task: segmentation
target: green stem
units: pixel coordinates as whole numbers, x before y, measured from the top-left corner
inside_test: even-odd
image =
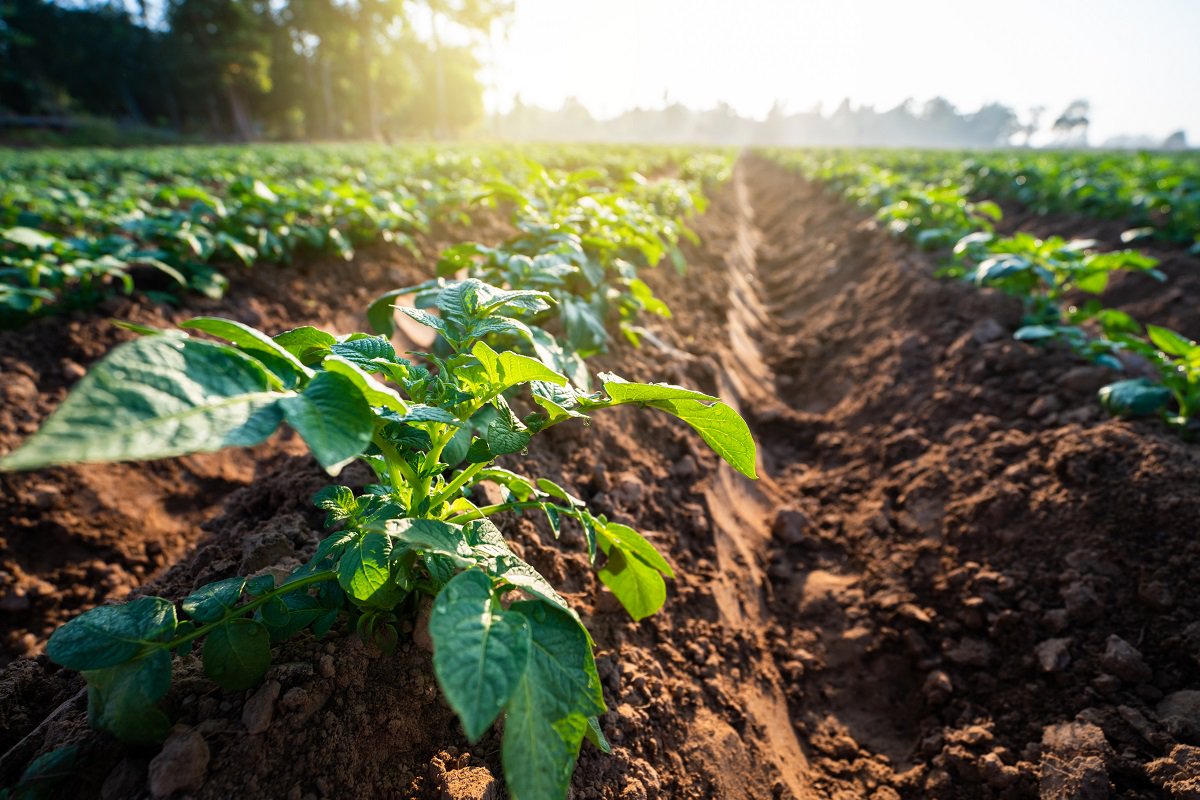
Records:
[[[541,508],[546,504],[540,501],[526,501],[497,504],[483,507],[451,517],[445,521],[452,524],[464,524],[471,521],[488,517],[494,514],[512,510],[521,510]]]
[[[372,441],[382,452],[388,469],[389,479],[394,489],[399,492],[406,484],[413,487],[417,482],[416,475],[394,446],[385,440],[377,431],[373,436]]]
[[[326,570],[309,575],[271,590],[243,605],[230,609],[228,613],[220,619],[198,627],[184,636],[150,647],[143,655],[161,649],[171,650],[206,634],[212,630],[252,611],[280,595],[289,593],[309,585],[337,578],[337,572],[330,570]]]
[[[430,502],[429,508],[433,509],[450,500],[472,478],[488,465],[482,462],[472,464],[462,471],[439,493]]]

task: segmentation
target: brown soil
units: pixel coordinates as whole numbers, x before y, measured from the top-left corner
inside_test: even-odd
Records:
[[[696,226],[705,244],[692,252],[686,281],[665,270],[650,277],[676,314],[654,330],[661,345],[612,355],[599,364],[632,378],[666,380],[717,392],[743,408],[760,443],[763,479],[754,485],[721,466],[683,424],[627,408],[607,413],[590,426],[553,428],[516,469],[561,480],[600,511],[637,525],[667,553],[679,573],[662,614],[632,624],[586,568],[578,534],[554,543],[541,520],[514,516],[500,521],[518,549],[568,595],[594,633],[609,712],[602,721],[615,747],[610,757],[586,746],[574,781],[574,798],[946,798],[1195,796],[1200,715],[1200,600],[1189,590],[1199,556],[1200,452],[1156,425],[1104,419],[1092,395],[1108,375],[1068,355],[1011,341],[1020,310],[1009,299],[932,279],[933,264],[819,187],[751,159]],[[41,658],[15,660],[0,677],[0,751],[18,745],[0,766],[0,782],[11,780],[34,754],[71,742],[82,744],[81,769],[64,796],[144,797],[170,774],[193,797],[472,797],[492,791],[485,770],[499,777],[497,732],[469,750],[436,689],[419,629],[389,658],[362,647],[343,630],[324,643],[302,637],[281,647],[264,688],[224,694],[202,678],[194,655],[180,660],[167,706],[182,727],[164,751],[130,751],[86,730],[78,679]],[[214,513],[201,544],[143,590],[179,598],[198,584],[242,570],[296,563],[320,537],[320,518],[307,499],[326,479],[310,458],[267,446],[244,458],[258,478],[246,486],[222,485],[191,513]]]

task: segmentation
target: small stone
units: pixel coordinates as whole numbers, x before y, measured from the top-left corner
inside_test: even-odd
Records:
[[[922,693],[928,703],[932,706],[938,706],[944,703],[953,693],[953,682],[947,673],[941,670],[935,670],[928,675],[923,685]]]
[[[1171,589],[1161,581],[1149,581],[1139,585],[1138,596],[1141,601],[1152,609],[1160,611],[1168,610],[1174,606],[1174,598]]]
[[[1060,672],[1066,669],[1071,661],[1069,649],[1073,639],[1067,638],[1053,638],[1044,641],[1035,646],[1035,653],[1042,670],[1047,673]]]
[[[329,654],[325,654],[319,659],[318,666],[318,671],[321,676],[327,678],[333,678],[336,674],[336,669],[333,657]]]
[[[175,730],[167,739],[160,753],[153,758],[149,766],[148,784],[152,795],[157,798],[167,797],[178,791],[197,792],[203,787],[210,756],[209,748],[203,737],[198,731],[184,728]]]
[[[1181,690],[1165,696],[1156,706],[1156,714],[1171,735],[1177,738],[1194,738],[1200,735],[1200,690]]]
[[[966,638],[954,645],[945,652],[945,656],[954,663],[965,666],[984,667],[988,665],[992,658],[994,648],[987,642],[980,639]]]
[[[1109,672],[1131,683],[1139,683],[1147,681],[1151,678],[1152,673],[1139,651],[1130,644],[1118,636],[1110,635],[1106,641],[1106,648],[1100,659],[1101,665]]]
[[[784,544],[798,544],[804,541],[806,532],[811,528],[812,523],[811,518],[803,511],[791,505],[778,510],[772,525],[772,536]]]
[[[1062,403],[1056,395],[1040,395],[1031,403],[1027,411],[1028,416],[1035,419],[1042,419],[1061,409]]]
[[[1099,618],[1105,610],[1100,598],[1092,588],[1086,582],[1076,581],[1061,592],[1068,616],[1073,620],[1086,622]]]
[[[304,709],[309,704],[309,695],[306,689],[302,687],[297,686],[289,689],[283,695],[281,702],[282,708],[292,711]]]
[[[86,373],[85,368],[76,362],[70,359],[63,359],[60,366],[63,376],[69,381],[76,381],[83,377]]]
[[[986,344],[1007,337],[1007,331],[999,322],[992,318],[985,318],[976,324],[972,330],[971,335],[974,342],[978,344]]]
[[[697,465],[695,460],[690,454],[686,454],[671,466],[670,472],[674,476],[680,478],[688,478],[693,476],[697,471]]]
[[[1052,633],[1058,633],[1066,629],[1069,623],[1068,611],[1064,608],[1055,608],[1045,612],[1043,619],[1046,628]]]
[[[275,680],[269,680],[256,691],[243,706],[242,721],[249,734],[254,735],[265,732],[269,727],[273,718],[275,702],[279,698],[281,691],[281,684]]]
[[[985,782],[994,789],[1002,790],[1013,784],[1019,777],[1018,771],[1015,767],[1005,764],[995,751],[984,754],[978,761],[978,770]]]

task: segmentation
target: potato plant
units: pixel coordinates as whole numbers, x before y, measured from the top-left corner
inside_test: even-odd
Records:
[[[686,421],[729,465],[755,478],[755,448],[744,420],[718,398],[672,385],[629,383],[612,374],[600,375],[600,391],[586,394],[541,361],[487,344],[488,338],[529,337],[517,314],[547,311],[552,296],[536,289],[503,289],[472,279],[444,285],[430,310],[403,310],[439,333],[446,352],[409,359],[398,355],[387,338],[358,333],[340,337],[308,326],[271,336],[232,320],[200,316],[169,332],[140,328],[143,337],[118,346],[89,372],[30,441],[0,461],[0,469],[31,469],[57,464],[158,458],[261,443],[283,423],[295,430],[331,476],[356,459],[368,465],[375,479],[360,490],[334,483],[314,497],[331,529],[306,564],[279,580],[271,573],[227,578],[198,588],[178,604],[158,596],[92,609],[63,626],[49,639],[48,656],[87,679],[90,723],[129,742],[160,741],[171,724],[159,705],[171,682],[173,656],[199,647],[205,674],[226,691],[245,690],[261,681],[270,664],[272,645],[307,630],[319,638],[345,618],[363,639],[389,652],[399,642],[397,619],[429,598],[434,674],[470,741],[476,741],[503,715],[502,759],[508,790],[518,800],[564,797],[583,738],[608,749],[597,718],[606,710],[588,633],[577,614],[546,579],[512,550],[491,518],[505,511],[542,513],[555,533],[567,522],[581,527],[588,559],[605,585],[636,620],[661,608],[672,566],[637,530],[596,515],[559,484],[497,466],[498,458],[525,453],[537,433],[620,404],[657,409]],[[501,503],[481,506],[472,501],[471,489],[484,480],[500,484],[508,492]]]

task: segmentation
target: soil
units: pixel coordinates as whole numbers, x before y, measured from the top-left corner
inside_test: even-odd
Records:
[[[588,570],[578,532],[554,541],[542,520],[512,515],[499,521],[517,549],[563,591],[592,630],[609,712],[601,719],[615,750],[608,756],[585,745],[571,793],[578,800],[658,798],[1002,798],[1195,797],[1200,790],[1200,601],[1190,589],[1200,555],[1200,451],[1154,423],[1106,419],[1093,394],[1111,375],[1068,354],[1012,341],[1021,310],[1006,297],[934,279],[931,261],[819,187],[762,161],[745,159],[695,227],[702,238],[683,281],[665,269],[647,276],[674,311],[641,351],[623,347],[595,365],[641,380],[665,380],[716,393],[742,408],[759,442],[762,480],[752,484],[719,463],[687,427],[665,416],[623,407],[596,417],[593,425],[552,428],[513,469],[556,479],[610,517],[638,526],[669,556],[678,573],[661,614],[633,624]],[[326,642],[300,637],[279,647],[266,684],[246,693],[224,693],[202,678],[196,656],[180,658],[166,708],[180,724],[164,748],[131,751],[87,730],[79,679],[40,656],[13,660],[0,677],[0,782],[11,782],[34,755],[72,742],[81,745],[78,772],[63,796],[318,797],[503,798],[497,730],[469,748],[437,691],[422,630],[408,628],[395,656],[383,657],[338,628]],[[298,447],[269,445],[202,466],[179,460],[155,465],[141,500],[128,495],[134,471],[114,475],[109,517],[71,536],[58,530],[71,489],[43,508],[23,499],[4,530],[52,530],[56,543],[28,558],[10,533],[2,557],[66,591],[96,579],[74,570],[70,547],[87,548],[101,567],[117,562],[129,577],[111,588],[4,613],[14,629],[39,638],[64,616],[128,589],[178,598],[199,584],[237,572],[295,565],[321,537],[321,518],[307,498],[328,479]],[[3,429],[7,447],[59,399],[70,378],[51,367],[64,353],[81,365],[104,351],[99,318],[82,317],[34,378],[36,411]],[[135,562],[120,535],[150,517],[142,500],[192,533],[158,532],[169,542],[158,561]],[[263,324],[286,328],[311,318],[274,290],[247,288],[242,303],[277,304]],[[38,481],[72,488],[80,472],[23,475],[25,496]],[[295,276],[297,296],[320,297],[321,272]],[[181,478],[185,501],[159,502]],[[18,350],[31,361],[35,337],[28,328]]]

